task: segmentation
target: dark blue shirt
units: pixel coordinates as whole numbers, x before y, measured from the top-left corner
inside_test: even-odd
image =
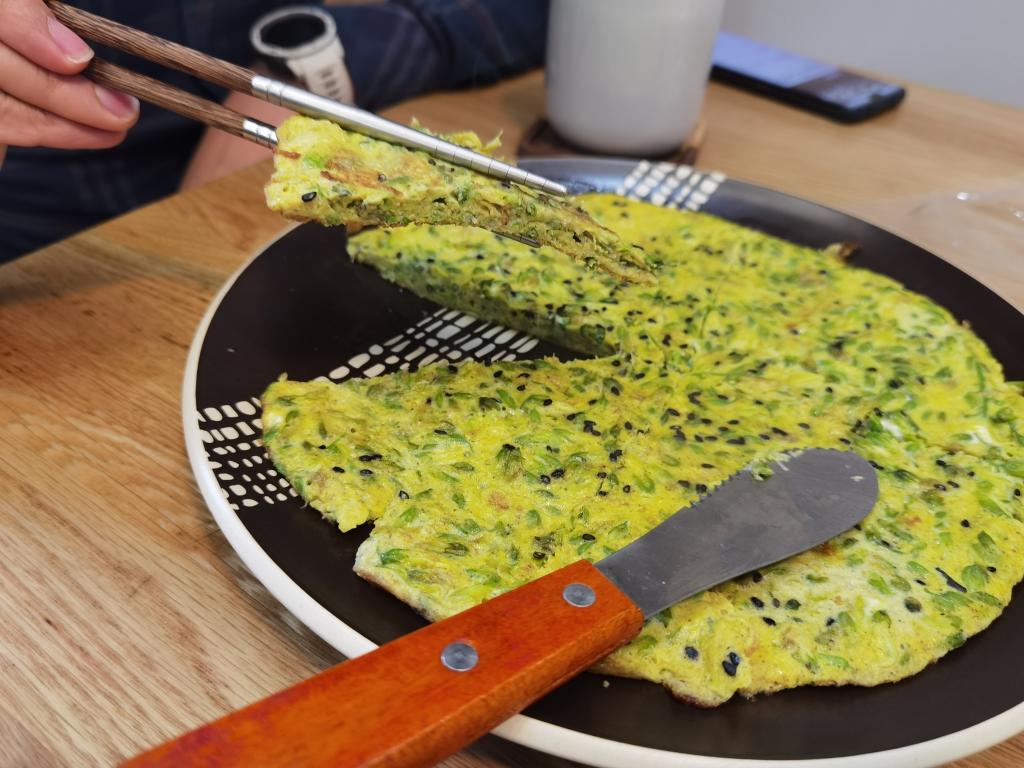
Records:
[[[391,0],[382,4],[332,7],[359,105],[372,110],[432,90],[485,84],[543,63],[548,0]],[[176,191],[203,130],[201,125],[143,103],[138,122],[121,145],[106,151],[78,151],[10,147],[0,174],[0,263]],[[163,0],[154,3],[135,0],[76,0],[76,6],[230,61],[249,65],[254,57],[248,38],[250,26],[260,15],[296,0]],[[98,46],[98,55],[218,102],[226,95],[214,86]]]

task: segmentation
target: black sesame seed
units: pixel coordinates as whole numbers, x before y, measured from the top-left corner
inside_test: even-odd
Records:
[[[922,607],[920,602],[915,598],[909,597],[905,599],[904,604],[907,610],[913,613],[920,612]]]
[[[596,476],[601,479],[605,479],[607,477],[608,473],[604,471],[599,471]]]
[[[702,483],[697,483],[695,489],[699,494],[703,494],[707,492],[708,486]]]
[[[826,620],[825,625],[826,627],[831,626],[835,624],[836,620],[834,617],[830,617]]]
[[[993,573],[997,572],[997,568],[993,566],[987,566],[987,570],[991,573]]]
[[[684,488],[688,488],[687,489],[691,487],[691,485],[690,481],[686,480],[678,480],[677,483],[680,487]]]
[[[786,601],[786,608],[792,610],[799,609],[801,604],[798,600],[792,598]]]
[[[605,497],[608,495],[608,492],[603,490],[599,490],[597,493],[598,496]]]
[[[763,579],[763,575],[758,571],[752,572],[751,578],[754,583],[760,583]]]
[[[934,569],[944,577],[948,586],[962,593],[966,593],[967,589],[953,578],[941,568],[937,567]]]
[[[317,191],[310,191],[303,194],[301,198],[303,202],[310,202],[314,200],[317,196]]]
[[[403,500],[407,500],[410,498],[408,493],[404,490],[400,490],[398,494],[399,498]]]
[[[562,478],[566,471],[562,468],[557,468],[551,472],[551,477],[556,478]]]
[[[677,417],[681,415],[679,411],[676,408],[668,407],[665,412],[666,414],[673,417]]]
[[[540,483],[547,485],[551,483],[551,476],[543,474],[539,476]]]
[[[734,438],[730,438],[726,440],[727,443],[735,445],[745,445],[747,440],[743,437],[736,437]]]
[[[970,526],[970,522],[966,519],[962,519],[960,523],[962,527],[967,528],[971,527]]]
[[[457,372],[458,368],[454,365],[448,365],[447,368],[448,372],[453,374]]]
[[[729,660],[724,660],[722,663],[723,670],[730,676],[735,676],[737,669],[737,664]]]
[[[691,660],[695,660],[699,658],[699,652],[695,647],[691,646],[686,646],[684,650],[685,655]]]
[[[769,617],[762,617],[762,621],[769,626],[776,626],[776,621],[773,619]]]
[[[703,463],[702,462],[701,467],[705,469],[713,469],[715,465],[708,463]]]
[[[540,561],[546,560],[547,556],[544,552],[534,551],[532,554],[533,559]]]
[[[618,460],[623,454],[623,449],[615,449],[609,453],[609,460],[614,462]]]
[[[773,606],[777,608],[781,606],[781,601],[777,598],[773,598],[772,601]]]
[[[592,534],[588,533],[583,533],[585,534],[582,534],[581,538],[586,541],[595,541],[597,537]]]
[[[631,485],[627,484],[626,483],[623,487],[623,492],[627,494],[631,492]]]
[[[388,178],[386,174],[382,173],[378,173],[378,181],[382,183],[387,181]]]
[[[374,453],[370,454],[364,454],[359,456],[358,459],[363,462],[369,462],[378,460],[382,458],[382,455],[378,453]]]
[[[360,470],[359,474],[362,476],[370,476],[374,474],[373,470],[366,468]]]
[[[542,403],[543,406],[548,406],[552,405],[553,401],[551,398],[546,398]]]
[[[493,376],[495,378],[501,378],[503,375],[503,371],[499,369],[494,371]]]
[[[626,421],[623,426],[627,431],[631,431],[633,429],[633,425],[630,421]]]
[[[332,471],[339,474],[343,474],[345,473],[345,469],[339,466],[332,466]]]
[[[764,603],[759,597],[754,596],[750,598],[750,602],[757,608],[760,609],[764,607]]]

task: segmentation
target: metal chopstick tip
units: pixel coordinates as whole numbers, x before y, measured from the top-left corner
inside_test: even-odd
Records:
[[[247,118],[243,121],[242,130],[245,137],[261,145],[272,149],[277,146],[278,142],[276,132],[273,126],[259,121]]]

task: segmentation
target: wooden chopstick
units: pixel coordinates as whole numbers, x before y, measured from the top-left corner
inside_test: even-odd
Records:
[[[47,4],[59,21],[86,38],[110,47],[188,74],[235,91],[250,94],[252,80],[258,74],[251,70],[105,18],[99,17],[57,0],[47,0]]]
[[[234,135],[271,147],[276,144],[276,135],[272,126],[245,116],[219,104],[196,96],[191,93],[99,58],[94,58],[83,74],[94,82],[131,95],[142,100]]]

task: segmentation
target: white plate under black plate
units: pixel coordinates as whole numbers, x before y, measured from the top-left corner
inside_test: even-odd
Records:
[[[374,376],[440,359],[512,359],[570,352],[432,303],[391,284],[345,257],[345,232],[307,224],[290,231],[246,263],[214,301],[192,344],[184,386],[184,423],[188,451],[200,488],[220,527],[248,567],[291,612],[342,653],[355,656],[422,625],[424,621],[396,598],[356,577],[351,570],[355,550],[370,530],[366,525],[344,535],[301,503],[268,461],[259,442],[258,394],[283,371],[293,378]],[[496,733],[530,747],[600,766],[714,766],[813,760],[829,766],[932,765],[987,747],[1024,729],[1024,666],[1018,659],[1024,635],[1024,608],[1017,588],[1013,605],[988,629],[923,672],[904,681],[874,688],[804,688],[702,710],[677,702],[659,686],[645,682],[583,674],[501,726]],[[615,191],[663,205],[702,210],[813,247],[846,240],[861,244],[853,263],[891,276],[948,308],[986,341],[1011,380],[1024,378],[1024,316],[987,288],[935,256],[891,234],[839,212],[763,188],[678,166],[611,160],[549,159],[524,162],[522,166],[568,184],[576,191]]]

